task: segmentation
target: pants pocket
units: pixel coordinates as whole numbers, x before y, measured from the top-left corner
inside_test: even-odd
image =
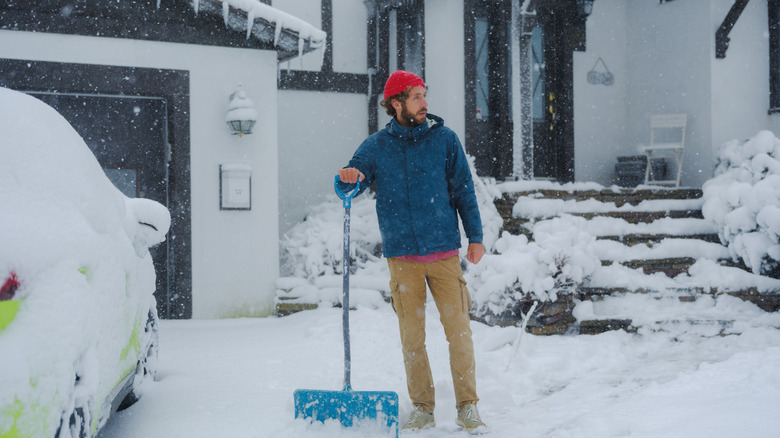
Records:
[[[391,306],[395,313],[397,314],[398,313],[397,308],[397,303],[400,297],[399,298],[398,286],[398,282],[394,280],[391,280],[389,284],[390,288],[391,296]]]
[[[464,277],[461,275],[459,279],[463,309],[463,313],[469,313],[472,309],[472,302],[471,298],[470,293],[467,287],[467,283]]]

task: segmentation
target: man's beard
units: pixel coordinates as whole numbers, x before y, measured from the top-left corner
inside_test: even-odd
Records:
[[[417,126],[425,122],[425,118],[420,119],[422,120],[417,120],[417,115],[410,113],[407,109],[405,104],[402,104],[401,118],[404,120],[407,120],[411,122],[412,126]],[[427,108],[421,108],[420,111],[425,110],[427,114]]]

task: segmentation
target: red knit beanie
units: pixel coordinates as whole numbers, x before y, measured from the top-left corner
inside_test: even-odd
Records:
[[[400,70],[391,74],[386,83],[384,90],[384,98],[386,99],[404,91],[408,88],[416,86],[421,86],[426,87],[422,79],[416,75],[406,71]]]

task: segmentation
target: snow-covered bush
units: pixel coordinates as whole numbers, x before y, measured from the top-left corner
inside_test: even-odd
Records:
[[[532,299],[544,301],[556,301],[561,292],[570,291],[587,279],[601,263],[591,247],[596,238],[583,230],[585,219],[567,215],[540,222],[533,226],[534,241],[530,243],[525,235],[516,236],[506,233],[495,243],[496,255],[486,255],[481,263],[470,267],[466,277],[469,282],[476,313],[480,316],[501,314],[518,301]]]
[[[289,276],[312,279],[322,275],[342,274],[344,208],[338,196],[334,192],[332,199],[310,208],[304,221],[295,225],[282,241],[282,276]],[[353,269],[361,269],[367,262],[378,260],[381,255],[381,237],[379,232],[375,207],[376,203],[375,196],[368,191],[352,201],[350,216],[350,252]]]
[[[732,257],[741,259],[755,274],[768,274],[776,277],[780,262],[780,141],[771,131],[762,131],[744,143],[734,140],[723,145],[719,152],[715,176],[703,185],[704,204],[702,210],[704,217],[717,225],[722,243],[727,246]]]

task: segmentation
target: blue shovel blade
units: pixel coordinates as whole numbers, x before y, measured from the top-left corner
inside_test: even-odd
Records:
[[[382,424],[386,423],[388,428],[397,431],[399,407],[398,395],[391,391],[332,391],[299,389],[294,392],[295,418],[306,418],[322,422],[329,419],[339,420],[343,427],[350,427],[364,419],[374,420]]]

